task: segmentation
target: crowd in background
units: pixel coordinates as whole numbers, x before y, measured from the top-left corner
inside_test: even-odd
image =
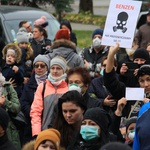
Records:
[[[131,49],[125,48],[126,53],[123,58],[119,57],[120,46],[118,42],[112,47],[101,44],[103,36],[103,30],[100,28],[94,30],[91,37],[91,45],[80,52],[77,51],[77,39],[68,20],[62,21],[53,41],[49,40],[46,28],[48,24],[45,16],[42,16],[34,22],[33,27],[26,20],[20,21],[16,40],[12,43],[5,44],[1,38],[1,46],[2,50],[1,54],[0,91],[0,149],[9,150],[42,150],[46,149],[61,150],[111,150],[116,149],[129,150],[133,148],[135,150],[150,150],[149,138],[150,136],[149,129],[150,93],[150,55],[149,51],[150,39],[149,35],[150,27],[150,11],[147,15],[147,23],[141,26],[134,38]],[[131,101],[125,98],[126,87],[137,88],[144,88],[144,97],[141,101],[134,99]],[[22,120],[15,122],[15,119],[21,115],[22,113]]]

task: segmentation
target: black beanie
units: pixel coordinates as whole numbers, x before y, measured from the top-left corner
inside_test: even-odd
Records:
[[[126,132],[130,124],[135,123],[136,123],[137,117],[135,116],[130,118],[129,118],[126,123]]]
[[[148,65],[145,64],[143,65],[139,68],[137,75],[137,79],[138,78],[141,76],[146,75],[150,75],[150,65],[146,64]]]
[[[143,48],[140,48],[136,50],[135,51],[133,55],[133,61],[137,58],[141,58],[147,60],[145,61],[149,60],[149,54],[147,50]]]
[[[9,119],[8,113],[2,108],[0,106],[0,124],[4,130],[6,130],[8,125]]]
[[[99,35],[103,36],[103,30],[99,28],[97,29],[95,29],[92,34],[92,39],[93,39],[95,35]]]
[[[99,125],[102,131],[103,130],[106,134],[108,131],[108,129],[110,125],[111,121],[111,119],[108,113],[104,110],[98,107],[94,108],[91,108],[86,111],[84,115],[83,120],[88,119],[92,120],[93,121]]]
[[[132,150],[128,145],[123,143],[117,142],[111,142],[103,146],[100,150]]]

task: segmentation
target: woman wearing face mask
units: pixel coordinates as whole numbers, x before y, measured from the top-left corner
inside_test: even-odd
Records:
[[[57,129],[61,134],[61,146],[66,148],[70,143],[76,134],[77,133],[80,131],[80,127],[83,117],[83,113],[84,113],[86,109],[85,102],[83,98],[80,93],[74,90],[66,92],[60,99],[59,97],[58,106],[58,111],[54,123],[53,127]]]
[[[104,56],[102,60],[101,66],[101,70],[100,74],[103,75],[92,80],[90,85],[88,89],[88,92],[95,95],[99,100],[100,101],[102,102],[103,106],[104,109],[108,111],[113,110],[114,110],[114,105],[115,107],[116,102],[112,97],[110,93],[106,88],[104,85],[103,77],[104,69],[106,68],[107,60],[107,56]],[[114,65],[115,71],[117,67],[117,63],[115,59],[114,61]]]
[[[80,134],[68,148],[67,150],[98,150],[105,144],[109,142],[109,134],[108,129],[110,125],[111,121],[110,117],[103,109],[99,108],[91,108],[86,111],[83,118],[80,131]]]
[[[38,86],[41,82],[45,82],[45,81],[47,78],[49,70],[49,62],[48,58],[47,58],[43,55],[38,55],[34,60],[33,64],[34,68],[34,71],[28,82],[24,86],[23,91],[21,97],[21,109],[25,115],[26,117],[27,123],[28,121],[27,125],[24,130],[23,137],[23,143],[25,143],[31,140],[32,138],[31,122],[30,113],[31,105],[34,99],[34,95]]]
[[[84,98],[85,99],[87,108],[98,107],[102,107],[102,102],[101,102],[97,99],[90,96],[87,90],[91,82],[90,74],[89,73],[87,69],[85,68],[79,67],[75,67],[77,68],[71,68],[67,73],[67,77],[66,82],[67,80],[69,90],[76,90],[80,93],[81,93]]]
[[[39,86],[38,86],[34,96],[34,100],[31,106],[30,116],[31,118],[32,132],[32,136],[37,136],[40,131],[48,128],[48,126],[52,126],[55,115],[55,108],[57,104],[58,100],[58,98],[62,96],[62,94],[63,94],[68,91],[67,83],[65,82],[66,76],[67,65],[65,60],[61,57],[55,57],[51,60],[50,65],[50,72],[48,76],[48,79],[46,79],[45,83],[40,83]]]

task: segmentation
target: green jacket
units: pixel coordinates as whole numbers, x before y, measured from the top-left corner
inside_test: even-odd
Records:
[[[9,110],[9,113],[14,113],[12,114],[17,115],[20,110],[20,103],[16,92],[12,85],[8,82],[7,81],[4,85],[4,88],[3,93],[6,97],[6,100],[3,106],[6,110],[8,112]],[[18,131],[15,126],[11,120],[10,118],[9,124],[7,130],[7,134],[9,139],[14,145],[18,150],[21,150],[21,147],[19,135]]]

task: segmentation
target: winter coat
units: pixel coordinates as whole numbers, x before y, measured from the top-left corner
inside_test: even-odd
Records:
[[[83,96],[84,100],[85,99],[87,109],[95,107],[102,107],[102,103],[101,102],[100,103],[98,99],[94,98],[89,95],[88,91],[87,90]]]
[[[149,143],[150,135],[150,131],[149,133],[150,127],[149,125],[150,121],[149,117],[150,115],[150,102],[145,104],[144,104],[141,109],[139,113],[138,118],[136,122],[135,137],[134,136],[133,150],[149,150],[150,148],[150,141]]]
[[[104,142],[100,139],[102,138],[97,138],[90,140],[86,142],[82,137],[80,134],[78,135],[77,136],[74,140],[73,143],[72,143],[68,146],[67,150],[99,150],[104,144]],[[107,141],[108,143],[109,139],[106,140],[106,139],[105,138],[105,141]],[[103,139],[104,140],[104,136]]]
[[[31,140],[33,141],[30,141],[23,146],[22,150],[34,150],[34,148],[35,140]]]
[[[47,50],[48,49],[46,48],[51,46],[51,40],[44,38],[44,40],[40,42],[37,42],[34,38],[31,42],[31,46],[34,51],[34,59],[37,55],[41,54],[44,54]]]
[[[29,59],[26,59],[26,55],[27,51],[26,49],[21,48],[22,52],[22,56],[20,64],[23,66],[24,72],[24,77],[29,77],[30,79],[33,67],[32,65],[33,61],[33,58],[30,57]]]
[[[12,113],[13,115],[17,115],[19,113],[20,107],[20,103],[16,92],[12,86],[9,82],[6,82],[4,85],[4,89],[3,94],[6,95],[6,100],[3,106],[6,110],[8,112],[11,114]],[[11,118],[10,119],[7,130],[8,139],[12,142],[17,149],[20,150],[21,147],[20,142],[19,134],[16,127],[12,121]],[[9,92],[8,94],[8,89],[6,88],[9,88]]]
[[[102,50],[99,51],[99,53],[96,53],[92,46],[84,49],[83,50],[81,56],[81,57],[87,61],[89,63],[90,63],[88,67],[88,69],[90,72],[91,77],[94,77],[95,72],[96,73],[100,73],[101,67],[101,62],[103,57],[108,55],[108,48],[106,47]]]
[[[0,138],[0,150],[17,150],[13,144],[8,140],[7,134],[5,134],[1,137]]]
[[[104,72],[104,84],[113,97],[113,98],[117,100],[117,101],[123,97],[125,97],[125,91],[126,87],[124,83],[121,82],[117,79],[115,70],[114,69],[109,73]],[[135,106],[133,105],[137,102],[135,101],[128,101],[128,102],[125,107],[123,111],[123,116],[128,118],[128,116],[131,110],[132,106]],[[138,113],[140,108],[143,104],[143,102],[139,101],[137,105],[131,115],[132,116],[137,116]]]
[[[64,81],[62,81],[60,85],[56,87],[52,85],[48,79],[44,82],[46,82],[45,87],[44,95],[42,97],[42,93],[44,85],[43,83],[40,83],[38,87],[37,88],[34,98],[34,100],[31,106],[30,116],[31,118],[32,130],[32,134],[33,136],[38,134],[41,131],[48,128],[49,125],[53,122],[55,114],[55,108],[58,102],[58,98],[62,96],[62,94],[63,94],[68,91],[68,87],[66,82]],[[44,100],[43,98],[44,96]]]
[[[35,72],[31,77],[27,83],[27,84],[24,85],[24,87],[21,98],[20,97],[21,105],[21,109],[25,116],[27,121],[27,125],[24,130],[24,139],[23,137],[25,144],[28,140],[29,142],[32,138],[31,122],[30,113],[31,106],[34,99],[34,95],[36,91],[38,85],[35,79]]]
[[[139,47],[142,48],[146,49],[147,47],[147,45],[150,41],[150,26],[147,22],[146,24],[142,25],[139,29],[135,37],[136,38],[138,39],[139,43]]]
[[[102,104],[104,100],[109,94],[108,91],[104,85],[103,77],[96,77],[98,78],[94,78],[91,83],[88,89],[88,92],[91,93],[95,94],[98,99],[99,99]]]
[[[8,65],[6,63],[2,70],[2,73],[6,80],[7,81],[12,78],[12,80],[14,80],[15,85],[16,83],[16,87],[13,88],[16,90],[16,91],[18,95],[18,97],[20,97],[22,92],[22,87],[24,79],[24,71],[22,66],[18,64],[11,65]],[[19,68],[19,69],[17,73],[14,72],[14,70],[12,70],[12,67],[15,65]]]
[[[80,66],[80,67],[84,67],[84,63],[82,59],[76,52],[76,47],[74,43],[68,40],[62,39],[54,41],[51,47],[52,53],[48,53],[46,56],[51,60],[52,58],[56,56],[60,56],[64,58],[66,60],[69,67],[72,68]]]

